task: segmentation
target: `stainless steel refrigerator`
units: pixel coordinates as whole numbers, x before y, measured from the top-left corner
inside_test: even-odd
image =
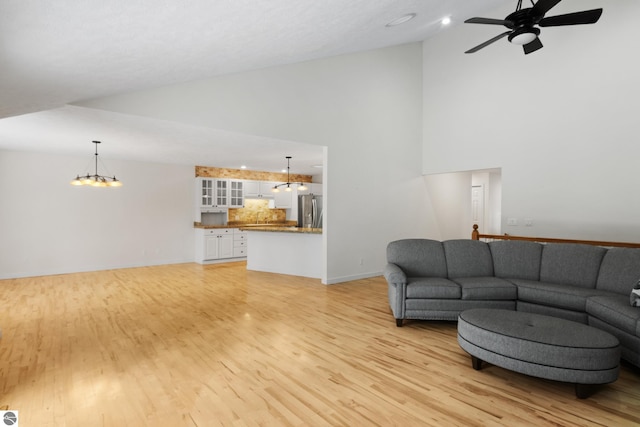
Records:
[[[301,227],[322,228],[322,196],[314,195],[300,195],[298,198],[298,226]]]

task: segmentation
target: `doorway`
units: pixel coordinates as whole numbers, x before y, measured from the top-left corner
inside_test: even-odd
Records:
[[[472,217],[472,224],[478,226],[478,231],[483,234],[485,229],[486,229],[484,219],[485,215],[484,214],[484,185],[472,185],[472,195],[471,199]]]
[[[485,234],[501,234],[501,210],[502,190],[501,169],[492,169],[472,172],[471,199],[471,219],[473,224],[477,224],[479,232]]]

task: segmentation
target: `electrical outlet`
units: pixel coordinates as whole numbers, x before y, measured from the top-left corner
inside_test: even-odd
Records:
[[[512,218],[507,218],[507,225],[512,226],[516,226],[518,225],[518,221],[517,218],[510,217]]]

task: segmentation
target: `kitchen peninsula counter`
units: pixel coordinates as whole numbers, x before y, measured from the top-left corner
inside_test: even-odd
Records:
[[[248,239],[247,268],[249,270],[300,276],[321,279],[324,265],[322,228],[301,228],[289,226],[254,226],[252,227],[238,227],[243,231],[247,232]]]

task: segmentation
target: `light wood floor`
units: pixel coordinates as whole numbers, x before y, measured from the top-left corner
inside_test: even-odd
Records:
[[[288,426],[522,426],[623,426],[640,424],[640,373],[624,365],[618,382],[600,388],[590,399],[576,400],[572,385],[531,378],[489,365],[479,372],[472,370],[469,356],[457,345],[455,323],[414,322],[397,329],[388,307],[385,282],[381,277],[325,287],[316,280],[246,271],[244,263],[209,266],[186,264],[0,281],[0,327],[4,335],[0,343],[0,409],[19,410],[20,426]]]

